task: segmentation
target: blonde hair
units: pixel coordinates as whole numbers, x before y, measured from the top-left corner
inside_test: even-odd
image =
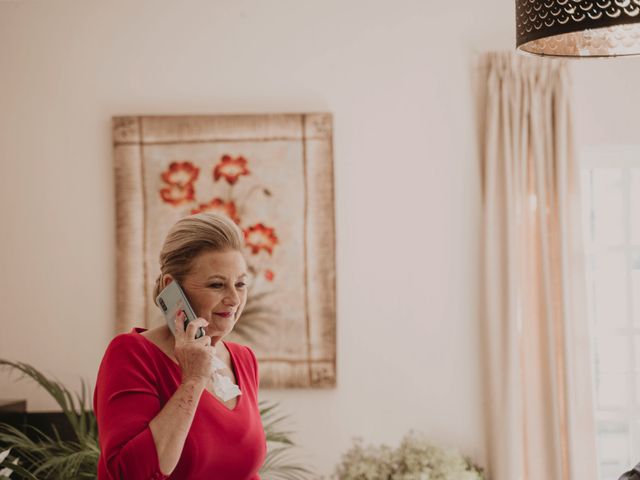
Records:
[[[177,221],[169,231],[166,237],[159,256],[161,272],[156,280],[153,295],[154,302],[163,288],[163,275],[170,274],[179,284],[191,270],[193,261],[200,253],[207,251],[215,251],[236,250],[242,252],[243,244],[243,233],[235,223],[225,216],[209,213],[200,213],[185,217]]]

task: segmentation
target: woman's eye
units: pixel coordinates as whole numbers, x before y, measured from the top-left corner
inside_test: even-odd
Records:
[[[208,286],[211,288],[219,289],[224,287],[224,284],[222,283],[213,283]],[[236,288],[242,288],[246,287],[247,284],[243,282],[239,282],[241,283],[236,284]]]

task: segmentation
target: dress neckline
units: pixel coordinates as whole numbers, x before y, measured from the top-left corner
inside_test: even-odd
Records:
[[[230,408],[212,392],[205,388],[203,393],[205,392],[210,396],[212,401],[216,403],[229,412],[233,412],[237,410],[244,395],[243,390],[243,386],[238,372],[236,360],[234,354],[228,344],[224,341],[220,340],[228,351],[230,358],[230,366],[239,388],[242,393],[238,397],[234,407]],[[133,327],[133,333],[144,339],[144,341],[153,346],[173,367],[181,375],[180,365],[170,357],[155,343],[141,333],[149,329],[138,327]]]

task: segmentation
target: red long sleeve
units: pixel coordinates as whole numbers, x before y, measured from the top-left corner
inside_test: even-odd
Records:
[[[143,329],[135,329],[131,333],[120,335],[113,339],[106,351],[99,370],[94,397],[94,408],[98,424],[101,453],[98,468],[98,480],[132,479],[139,480],[168,478],[160,472],[156,449],[148,424],[158,413],[180,385],[181,377],[180,368],[156,346],[140,334]],[[258,376],[257,363],[253,354],[247,347],[225,341],[232,358],[232,365],[242,393],[235,408],[230,410],[208,391],[203,392],[179,462],[169,479],[210,480],[259,480],[258,472],[266,455],[266,443],[257,404]]]
[[[163,479],[167,477],[160,472],[155,444],[148,424],[162,408],[153,375],[145,361],[145,349],[141,349],[138,341],[130,335],[120,335],[113,340],[106,351],[99,370],[94,397],[94,409],[99,427],[99,438],[101,450],[101,458],[98,475],[99,479]]]

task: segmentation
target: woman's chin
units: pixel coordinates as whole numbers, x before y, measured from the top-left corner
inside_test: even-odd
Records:
[[[211,324],[206,330],[206,334],[211,337],[222,337],[230,333],[233,328],[233,324],[225,325],[226,326],[218,325],[212,326]]]

